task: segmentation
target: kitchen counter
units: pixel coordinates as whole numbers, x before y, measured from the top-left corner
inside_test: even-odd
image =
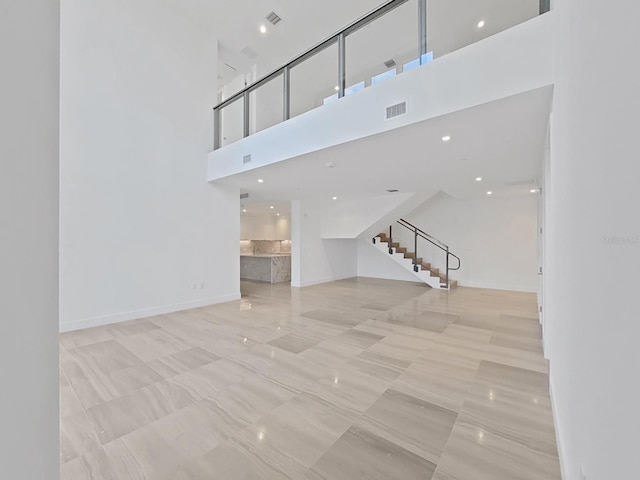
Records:
[[[291,281],[291,256],[288,252],[287,254],[240,254],[241,280],[250,280],[271,283],[282,283]]]

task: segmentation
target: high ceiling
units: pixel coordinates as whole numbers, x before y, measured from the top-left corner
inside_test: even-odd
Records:
[[[289,199],[307,196],[337,195],[377,195],[391,188],[415,192],[423,183],[462,197],[475,197],[493,189],[495,195],[523,194],[536,186],[549,111],[545,100],[549,92],[541,91],[496,102],[333,148],[229,178],[225,181],[251,193],[251,198],[243,202],[258,214],[269,214],[271,204],[285,212]],[[180,15],[213,32],[218,39],[218,87],[252,71],[258,78],[283,65],[296,56],[387,1],[378,0],[159,0]],[[539,0],[428,0],[428,46],[436,58],[536,16]],[[399,65],[417,56],[417,0],[410,0],[393,12],[347,38],[347,68],[348,86],[384,70],[384,61],[393,58]],[[312,96],[316,106],[328,95],[333,94],[335,62],[334,52],[314,59],[292,77],[292,110],[302,95]],[[279,116],[278,92],[282,90],[275,84],[261,94],[275,103],[275,117]],[[272,10],[283,19],[273,26],[264,19]],[[451,144],[443,145],[439,138],[442,131],[453,136]],[[257,174],[270,180],[257,188]],[[328,159],[336,165],[334,169],[325,168]],[[261,24],[267,27],[266,34],[259,31]],[[355,186],[351,179],[355,176],[360,180]],[[477,176],[483,176],[483,182],[474,181]]]
[[[387,1],[378,0],[160,0],[181,15],[216,34],[219,42],[218,74],[219,87],[228,83],[239,75],[249,73],[255,64],[259,77],[283,65],[296,56]],[[539,7],[539,0],[428,0],[428,37],[429,49],[439,56],[486,37],[535,16]],[[410,0],[384,22],[385,31],[360,36],[366,41],[360,43],[354,39],[350,62],[358,60],[365,66],[379,64],[392,54],[394,44],[398,53],[408,49],[400,46],[406,42],[405,38],[414,38],[417,53],[417,0]],[[283,19],[275,26],[266,21],[265,17],[273,11]],[[486,22],[481,30],[476,26],[481,19]],[[268,30],[263,34],[258,30],[264,24]],[[374,25],[367,27],[373,30],[379,28]],[[409,51],[415,48],[411,45]]]

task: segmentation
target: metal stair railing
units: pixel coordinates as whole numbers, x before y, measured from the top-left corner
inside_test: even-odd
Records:
[[[445,254],[445,262],[446,264],[444,288],[449,289],[449,272],[459,270],[461,265],[461,261],[459,257],[451,252],[449,246],[404,219],[401,219],[396,222],[414,234],[414,251],[413,266],[414,272],[420,271],[418,264],[418,238],[422,238],[446,253]],[[394,254],[393,248],[392,227],[390,225],[389,230],[388,244],[389,246],[389,254]],[[450,256],[457,260],[457,267],[450,267]]]

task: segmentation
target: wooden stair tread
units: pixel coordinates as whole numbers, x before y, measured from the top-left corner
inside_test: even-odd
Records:
[[[418,271],[429,272],[429,275],[432,279],[437,277],[441,288],[445,288],[446,273],[441,273],[439,268],[433,268],[429,262],[423,262],[423,258],[421,257],[416,258],[416,253],[408,251],[408,248],[401,246],[399,242],[393,242],[391,238],[387,237],[387,233],[381,233],[376,236],[379,238],[381,243],[387,243],[389,248],[389,253],[392,253],[391,249],[395,249],[395,253],[399,253],[403,254],[404,259],[412,260],[412,265],[407,267],[415,271],[416,265],[421,266]],[[455,288],[459,285],[456,280],[449,279],[449,289]],[[376,240],[374,236],[374,244]]]

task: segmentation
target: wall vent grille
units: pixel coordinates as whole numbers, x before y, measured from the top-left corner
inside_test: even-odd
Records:
[[[407,105],[406,101],[387,107],[386,110],[386,120],[393,118],[403,115],[407,114]]]
[[[249,193],[241,193],[240,196],[240,200],[249,198]]]
[[[247,164],[250,163],[252,159],[251,154],[250,154],[243,156],[243,164]]]
[[[387,68],[391,68],[396,66],[396,63],[394,59],[390,59],[386,61],[385,60],[384,64]]]
[[[265,17],[267,21],[269,21],[271,24],[276,25],[281,21],[282,21],[282,18],[277,15],[274,11],[272,11]]]

